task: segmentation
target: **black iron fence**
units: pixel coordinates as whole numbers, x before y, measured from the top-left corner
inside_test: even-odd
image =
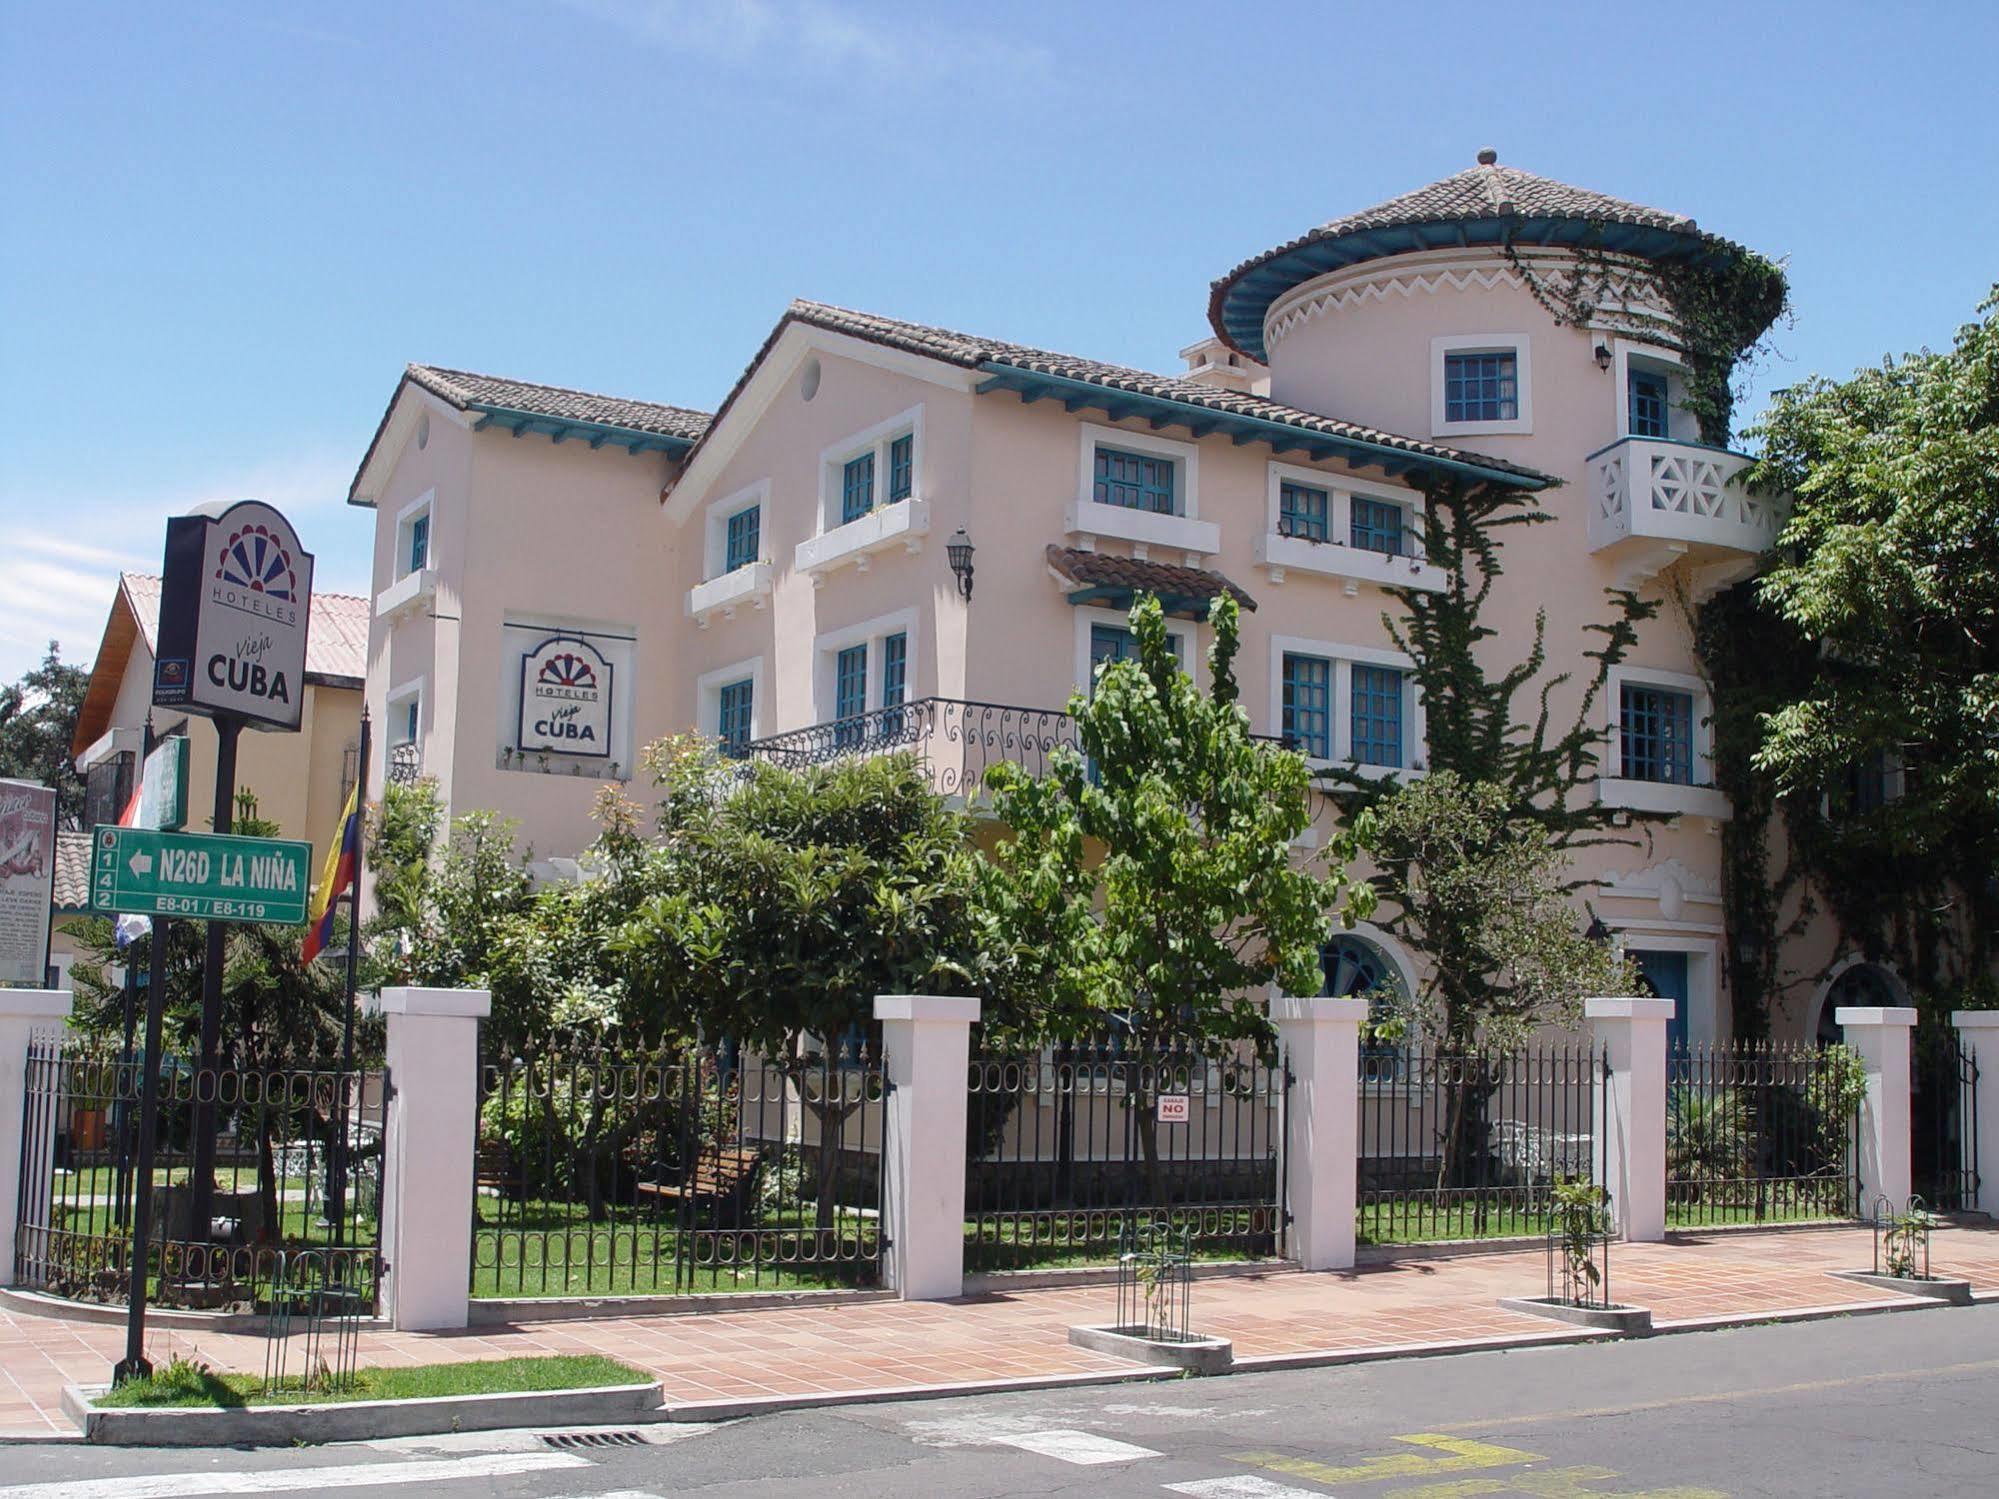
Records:
[[[1607,1071],[1602,1052],[1581,1041],[1545,1043],[1506,1051],[1454,1051],[1423,1045],[1369,1047],[1360,1057],[1360,1150],[1358,1163],[1357,1230],[1360,1242],[1378,1244],[1537,1236],[1549,1231],[1552,1187],[1561,1180],[1602,1181],[1595,1126],[1604,1105]]]
[[[1912,1059],[1912,1159],[1914,1192],[1933,1210],[1953,1212],[1976,1208],[1981,1165],[1977,1152],[1979,1060],[1958,1032],[1953,1029],[1917,1032]]]
[[[373,1291],[379,1227],[387,1079],[382,1071],[342,1071],[336,1066],[229,1066],[210,1072],[170,1055],[160,1063],[158,1121],[147,1255],[148,1299],[158,1306],[202,1309],[267,1306],[274,1275],[284,1256],[306,1250],[336,1249],[352,1262],[351,1278]],[[33,1038],[27,1051],[19,1220],[12,1251],[17,1282],[49,1294],[120,1303],[128,1295],[136,1220],[138,1140],[143,1064],[111,1043],[51,1036]],[[193,1124],[198,1107],[212,1103],[219,1125],[210,1221],[201,1231],[191,1179]]]
[[[473,1230],[472,1295],[484,1298],[672,1294],[871,1286],[879,1279],[881,1180],[886,1084],[877,1060],[865,1046],[849,1045],[809,1055],[765,1059],[722,1049],[679,1050],[643,1056],[576,1050],[490,1060],[483,1067]]]
[[[932,697],[750,741],[742,755],[793,769],[824,763],[859,753],[913,753],[940,795],[971,797],[977,793],[989,768],[1002,763],[1015,763],[1035,777],[1046,773],[1053,750],[1078,743],[1073,723],[1066,712]]]
[[[1281,1254],[1287,1217],[1280,1145],[1290,1074],[1283,1058],[1259,1056],[1249,1049],[1209,1057],[1190,1047],[1135,1047],[1117,1036],[1025,1054],[977,1054],[969,1065],[965,1268],[977,1271],[1113,1262],[1131,1222],[1185,1236],[1197,1257],[1250,1258]]]
[[[1866,1088],[1859,1058],[1844,1046],[1821,1048],[1798,1044],[1726,1043],[1677,1049],[1669,1060],[1667,1124],[1667,1213],[1669,1226],[1696,1227],[1852,1217],[1858,1212],[1858,1110]]]

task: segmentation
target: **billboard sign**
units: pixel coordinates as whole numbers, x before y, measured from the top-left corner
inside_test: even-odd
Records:
[[[56,854],[56,792],[34,782],[0,779],[0,985],[40,988],[45,986]]]
[[[218,717],[235,717],[261,727],[295,732],[300,725],[313,566],[289,522],[271,506],[248,500],[220,510],[170,518],[168,523],[153,702]]]
[[[612,700],[612,666],[595,646],[582,639],[557,635],[544,640],[524,654],[521,665],[521,694],[517,744],[521,750],[600,758],[611,756]]]

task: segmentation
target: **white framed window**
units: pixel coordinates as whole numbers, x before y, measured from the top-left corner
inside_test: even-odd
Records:
[[[1094,606],[1077,606],[1072,609],[1075,616],[1075,654],[1073,682],[1077,690],[1087,694],[1093,690],[1098,665],[1110,660],[1136,659],[1136,642],[1131,631],[1128,611]],[[1184,670],[1192,674],[1197,684],[1203,681],[1204,669],[1200,626],[1192,620],[1168,619],[1166,631]]]
[[[1316,766],[1355,766],[1367,773],[1419,774],[1427,768],[1427,720],[1411,657],[1403,652],[1289,635],[1271,637],[1267,732],[1286,740]]]
[[[1446,585],[1442,571],[1425,561],[1423,549],[1424,502],[1420,493],[1397,486],[1274,461],[1267,466],[1266,527],[1255,543],[1255,559],[1268,569],[1273,582],[1282,583],[1288,570],[1344,578],[1351,595],[1361,582],[1437,591]]]
[[[385,705],[386,739],[390,747],[420,743],[423,729],[423,702],[426,679],[418,678],[395,688],[388,694]]]
[[[764,659],[760,655],[703,673],[696,680],[696,726],[699,733],[722,741],[725,747],[737,747],[764,734],[767,718]]]
[[[1531,339],[1526,333],[1441,335],[1431,339],[1432,435],[1454,437],[1493,434],[1526,434],[1532,432]]]
[[[1067,528],[1071,534],[1111,536],[1132,542],[1141,557],[1150,546],[1204,557],[1220,551],[1220,527],[1200,520],[1199,454],[1198,445],[1088,422],[1079,423],[1079,462],[1077,498],[1068,511]]]
[[[820,535],[860,521],[873,513],[893,505],[923,499],[923,406],[919,404],[822,450],[820,458]]]
[[[768,522],[770,484],[766,478],[744,487],[708,505],[704,520],[704,581],[718,578],[770,556],[766,526]]]
[[[395,552],[392,574],[397,579],[435,566],[435,550],[433,530],[434,490],[429,490],[397,512]]]
[[[863,714],[902,706],[915,698],[919,612],[912,607],[819,635],[814,640],[813,670],[814,722],[823,723],[855,718]]]
[[[1603,714],[1608,740],[1602,753],[1597,792],[1600,803],[1660,815],[1694,815],[1721,822],[1733,815],[1726,796],[1713,787],[1713,701],[1706,685],[1698,675],[1654,668],[1620,665],[1611,669],[1605,683]]]
[[[1618,436],[1653,440],[1698,441],[1698,425],[1692,414],[1680,408],[1685,396],[1683,360],[1674,350],[1620,338],[1613,341]]]

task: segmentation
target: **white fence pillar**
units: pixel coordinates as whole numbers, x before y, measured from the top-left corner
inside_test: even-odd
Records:
[[[1849,1046],[1861,1056],[1866,1076],[1866,1091],[1861,1104],[1859,1126],[1859,1213],[1870,1217],[1877,1197],[1886,1197],[1899,1211],[1913,1191],[1911,1109],[1912,1081],[1912,1034],[1917,1016],[1913,1007],[1840,1007],[1833,1012]]]
[[[1365,998],[1274,996],[1269,1011],[1294,1079],[1285,1096],[1281,1162],[1291,1219],[1286,1239],[1287,1255],[1309,1271],[1344,1269],[1355,1264],[1357,1171],[1360,1148],[1358,1067],[1360,1026],[1369,1012]]]
[[[1594,1105],[1595,1132],[1605,1186],[1611,1194],[1613,1211],[1620,1234],[1630,1241],[1655,1242],[1664,1239],[1666,1198],[1667,1035],[1675,1001],[1656,997],[1605,997],[1586,1000],[1585,1013],[1606,1054],[1609,1076]]]
[[[382,990],[379,1003],[387,1022],[387,1065],[390,1096],[383,1201],[384,1300],[398,1330],[460,1329],[468,1324],[478,1102],[478,1022],[491,1011],[488,991],[399,988]]]
[[[1963,1121],[1971,1153],[1978,1172],[1976,1198],[1967,1206],[1999,1219],[1999,1011],[1956,1011],[1951,1018],[1963,1049],[1971,1055],[1982,1100],[1975,1093],[1974,1117]]]
[[[885,1069],[889,1083],[883,1151],[884,1280],[905,1300],[943,1300],[963,1294],[968,1071],[971,1027],[981,1014],[977,998],[915,995],[885,995],[875,998],[875,1017],[883,1023]]]
[[[54,1131],[62,1122],[51,1119],[50,1126],[36,1133],[37,1161],[23,1163],[28,1046],[33,1032],[60,1027],[70,1012],[72,996],[69,991],[0,989],[0,1286],[15,1284],[16,1232],[23,1206],[21,1191],[25,1179],[29,1192],[41,1192],[45,1201],[51,1182]]]

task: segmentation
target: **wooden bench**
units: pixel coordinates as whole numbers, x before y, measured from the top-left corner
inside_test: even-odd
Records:
[[[683,1182],[671,1183],[638,1182],[634,1188],[636,1202],[666,1206],[688,1202],[696,1205],[713,1204],[739,1211],[744,1204],[760,1163],[760,1152],[753,1148],[737,1147],[700,1155],[692,1173]]]
[[[514,1171],[505,1145],[497,1141],[480,1141],[475,1150],[475,1190],[488,1190],[502,1196],[519,1185],[519,1175]]]

